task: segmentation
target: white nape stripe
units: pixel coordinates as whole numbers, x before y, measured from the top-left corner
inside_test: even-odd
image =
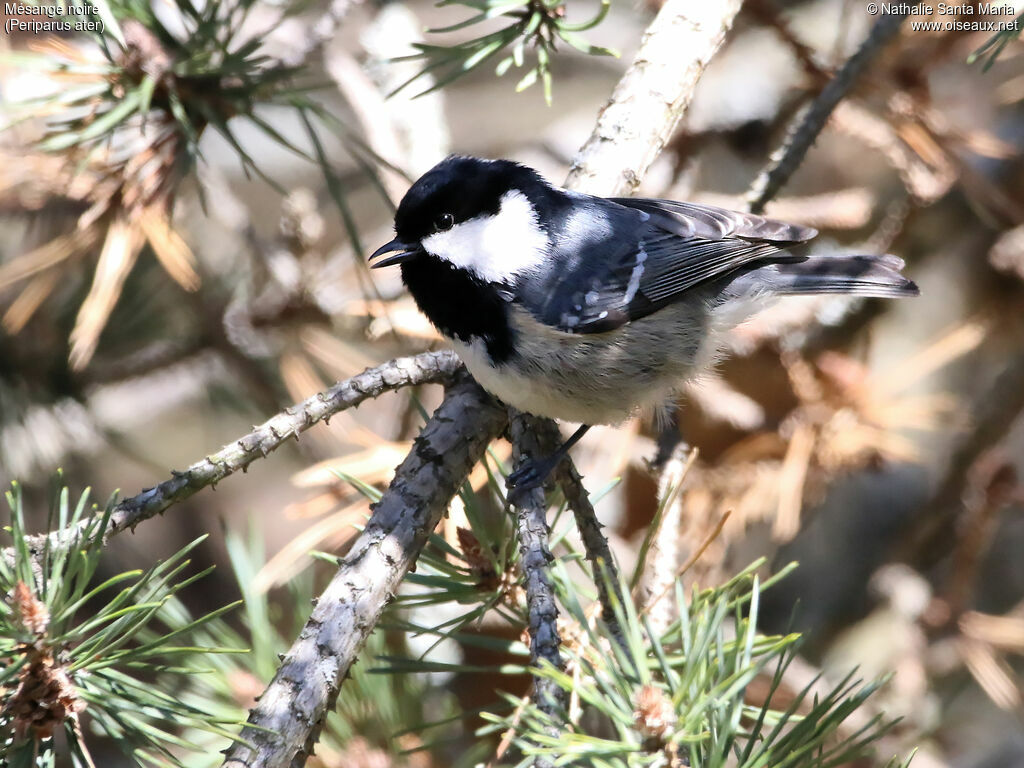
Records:
[[[507,282],[510,277],[537,269],[548,256],[548,238],[541,228],[535,210],[526,196],[518,190],[511,190],[501,197],[498,214],[478,217],[456,225],[449,230],[432,234],[422,240],[422,244],[427,252],[467,271],[488,282]]]

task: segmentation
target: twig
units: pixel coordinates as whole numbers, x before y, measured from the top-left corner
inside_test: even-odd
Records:
[[[98,370],[86,370],[81,377],[86,386],[92,386],[121,383],[127,380],[153,375],[182,363],[199,364],[194,367],[209,367],[209,360],[206,356],[207,344],[205,339],[199,338],[180,343],[168,340],[161,340],[146,346],[134,353],[130,354],[106,364]]]
[[[320,595],[311,616],[253,711],[238,741],[229,748],[223,766],[234,768],[300,768],[312,753],[327,713],[333,710],[340,685],[407,571],[414,563],[456,491],[489,444],[507,424],[507,412],[464,373],[456,381],[398,469],[389,489],[375,506],[371,518],[325,591]]]
[[[516,531],[521,553],[521,563],[525,584],[532,665],[545,660],[558,670],[565,670],[559,649],[561,642],[557,627],[558,609],[547,569],[552,557],[548,545],[549,529],[546,520],[546,504],[544,488],[538,487],[526,493],[519,494],[513,503],[516,517]],[[538,438],[540,418],[512,411],[509,427],[514,465],[517,469],[542,454],[544,450]],[[566,703],[564,690],[553,681],[545,677],[534,676],[534,703],[556,723],[563,719]],[[537,768],[553,765],[549,760],[538,758],[534,764]]]
[[[597,588],[602,617],[614,640],[622,647],[626,647],[625,637],[617,618],[613,600],[608,588],[609,583],[616,592],[621,582],[611,550],[581,477],[571,458],[567,456],[555,470],[554,476],[574,517],[581,536],[586,558],[591,567],[593,580]],[[535,418],[531,427],[539,440],[542,453],[548,455],[558,447],[561,437],[557,427],[550,419]],[[616,593],[616,600],[622,605],[623,596]]]
[[[780,9],[774,0],[748,0],[745,7],[759,22],[773,29],[781,40],[787,45],[805,73],[819,85],[827,82],[830,76],[828,72],[819,65],[815,58],[815,53],[814,49],[801,41],[781,16]]]
[[[983,399],[973,419],[973,428],[956,448],[943,478],[928,502],[921,506],[927,513],[904,547],[904,555],[915,568],[925,570],[933,566],[950,552],[957,540],[956,523],[963,508],[963,500],[970,469],[983,453],[1003,440],[1024,410],[1024,355],[1018,355],[998,377]]]
[[[643,559],[642,590],[634,590],[634,594],[640,593],[640,601],[643,611],[651,615],[653,628],[660,633],[665,631],[674,619],[676,607],[673,601],[662,600],[664,596],[677,579],[676,571],[680,556],[679,547],[683,514],[682,486],[689,471],[696,459],[697,451],[681,443],[675,446],[669,459],[664,465],[658,480],[658,491],[659,513],[645,541],[648,546],[641,549]]]
[[[717,522],[713,530],[708,534],[700,545],[676,571],[671,579],[664,586],[661,592],[648,601],[645,607],[641,610],[641,614],[648,612],[650,608],[659,604],[661,600],[665,598],[678,581],[704,554],[710,546],[721,533],[726,523],[732,514],[731,509],[723,513]]]
[[[602,195],[629,194],[636,189],[649,167],[657,157],[692,99],[698,81],[712,57],[721,45],[743,0],[667,0],[645,33],[633,63],[616,86],[609,103],[600,114],[594,131],[575,159],[565,186],[583,192]]]
[[[748,195],[750,212],[761,213],[767,202],[774,197],[800,165],[834,109],[850,90],[869,63],[898,31],[901,23],[908,16],[908,11],[882,15],[859,48],[845,63],[812,103],[795,119],[782,146],[773,155],[768,164],[754,182]]]
[[[172,478],[119,503],[114,510],[103,536],[105,542],[115,535],[163,512],[173,505],[241,470],[245,471],[252,462],[268,455],[290,438],[294,438],[320,421],[327,421],[334,415],[388,391],[419,384],[448,382],[462,365],[453,352],[443,351],[396,359],[339,383],[278,414],[249,433],[189,467],[183,472],[172,471]],[[51,548],[82,546],[87,542],[79,541],[80,531],[92,522],[87,519],[77,526],[29,538],[30,552],[41,552],[48,537]],[[9,563],[13,560],[13,550],[7,549],[2,554]]]

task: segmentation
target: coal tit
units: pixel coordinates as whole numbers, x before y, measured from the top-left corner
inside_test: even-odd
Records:
[[[817,234],[814,229],[711,206],[657,199],[596,197],[554,187],[531,168],[513,162],[454,156],[442,161],[413,184],[395,212],[395,238],[369,256],[376,268],[400,263],[402,278],[422,312],[449,339],[475,379],[494,396],[523,411],[584,424],[555,455],[512,478],[513,484],[532,486],[541,481],[591,424],[619,423],[640,408],[661,406],[680,384],[714,362],[723,334],[779,295],[837,293],[890,298],[917,295],[916,285],[899,274],[904,262],[891,255],[808,255],[795,248]]]

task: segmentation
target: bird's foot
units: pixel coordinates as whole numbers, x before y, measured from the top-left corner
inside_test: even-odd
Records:
[[[537,488],[543,486],[546,481],[561,459],[561,455],[548,457],[544,459],[528,461],[506,478],[506,485],[509,501],[517,506],[527,498],[528,494]]]

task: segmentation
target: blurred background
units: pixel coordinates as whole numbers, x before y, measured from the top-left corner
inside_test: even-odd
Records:
[[[391,270],[367,271],[364,256],[389,238],[393,208],[412,180],[450,152],[520,159],[559,184],[660,3],[617,2],[584,37],[620,57],[591,55],[563,45],[551,59],[551,105],[545,101],[544,72],[519,93],[517,69],[496,77],[497,54],[448,83],[444,65],[416,77],[433,59],[404,60],[427,29],[456,24],[475,13],[464,5],[312,1],[299,5],[251,2],[234,22],[239,41],[256,40],[236,72],[223,63],[214,89],[198,54],[192,69],[175,67],[192,45],[172,3],[152,4],[167,39],[133,23],[121,26],[127,44],[115,77],[93,37],[17,32],[1,37],[0,98],[7,128],[0,139],[0,485],[21,481],[45,525],[46,490],[58,466],[72,487],[131,496],[207,455],[285,407],[371,365],[441,345]],[[1009,37],[997,58],[966,62],[993,34],[913,31],[908,22],[842,104],[768,214],[818,228],[820,249],[892,253],[904,258],[921,298],[889,302],[831,297],[788,299],[734,331],[725,362],[680,397],[678,446],[661,476],[647,466],[658,450],[658,430],[644,419],[592,431],[573,454],[592,491],[621,477],[596,508],[621,562],[630,565],[661,501],[666,510],[653,543],[663,579],[700,552],[683,578],[714,585],[760,556],[801,567],[765,595],[764,628],[805,632],[807,669],[896,676],[873,705],[902,721],[886,745],[892,752],[920,746],[914,766],[1024,767],[1024,485],[1024,44]],[[106,568],[143,566],[210,531],[199,560],[225,563],[225,530],[260,539],[267,555],[248,587],[287,603],[286,583],[309,568],[312,549],[342,554],[368,512],[365,499],[335,470],[383,488],[441,391],[431,387],[386,396],[335,418],[251,467],[112,543]],[[641,186],[640,195],[693,200],[736,208],[794,116],[863,39],[873,20],[861,2],[747,0],[725,46],[708,68],[685,120]],[[494,699],[494,681],[436,676],[431,682],[470,709]],[[198,610],[224,604],[239,594],[230,568],[221,568],[188,597]],[[142,120],[174,77],[195,131],[189,135],[179,114]],[[434,45],[463,46],[505,24],[495,19],[425,38]],[[348,747],[336,765],[391,765],[388,756],[369,740]],[[303,89],[286,90],[266,74],[268,61],[295,69]],[[573,0],[567,18],[589,20],[600,7]],[[117,79],[143,71],[148,97]],[[443,532],[454,537],[460,521],[455,508]],[[110,104],[130,104],[115,120]]]

